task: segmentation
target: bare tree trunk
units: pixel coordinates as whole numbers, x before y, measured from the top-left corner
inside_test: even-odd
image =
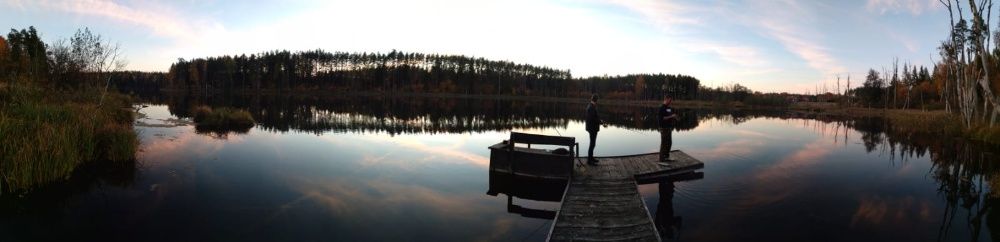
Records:
[[[973,32],[977,35],[973,43],[979,62],[981,68],[982,75],[976,77],[976,83],[982,88],[983,104],[983,121],[987,122],[992,126],[994,122],[990,114],[990,109],[995,110],[1000,107],[1000,103],[996,102],[996,97],[992,92],[989,81],[990,79],[990,66],[988,57],[989,53],[989,47],[986,43],[990,35],[990,29],[989,24],[992,4],[992,0],[984,0],[978,6],[974,0],[969,0],[970,10],[973,16]],[[983,17],[983,11],[987,11],[987,15]]]
[[[898,107],[897,102],[898,97],[897,96],[897,86],[899,82],[898,73],[898,57],[894,57],[893,66],[893,73],[891,81],[891,90],[893,99],[892,102],[892,108],[895,109]]]

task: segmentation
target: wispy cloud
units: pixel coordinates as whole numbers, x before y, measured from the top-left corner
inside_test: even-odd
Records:
[[[745,12],[749,13],[743,16],[743,20],[749,28],[755,29],[761,35],[774,40],[787,51],[800,59],[810,68],[817,72],[812,78],[801,80],[786,86],[799,90],[811,90],[814,83],[808,82],[826,82],[841,73],[849,71],[834,54],[836,50],[831,49],[824,40],[828,40],[826,33],[817,29],[818,24],[824,13],[821,11],[827,11],[831,8],[821,3],[789,1],[751,0],[747,3],[754,8]]]
[[[745,45],[737,44],[730,44],[714,42],[694,42],[685,45],[691,50],[710,53],[714,54],[724,61],[743,67],[759,67],[766,66],[770,63],[768,60],[762,57],[760,51],[756,48]]]
[[[643,16],[644,21],[669,35],[687,50],[713,54],[723,61],[742,67],[761,67],[769,64],[758,49],[751,46],[739,43],[728,43],[716,40],[709,40],[675,34],[683,27],[703,27],[706,23],[701,19],[717,17],[718,13],[715,9],[686,4],[676,1],[641,0],[637,1],[615,0],[607,0],[608,3],[620,6]]]
[[[868,0],[867,4],[865,5],[867,10],[873,12],[878,12],[879,14],[894,13],[901,13],[905,12],[914,15],[918,15],[932,10],[940,3],[936,0]]]
[[[674,1],[644,0],[606,0],[610,3],[622,6],[632,11],[639,13],[659,27],[668,29],[672,28],[676,25],[687,24],[700,24],[701,22],[697,16],[689,14],[697,8],[687,5],[683,5],[678,2]]]
[[[801,58],[811,67],[822,73],[825,76],[830,76],[837,73],[845,72],[846,68],[839,64],[835,57],[830,54],[830,50],[822,44],[817,41],[808,38],[809,34],[803,34],[809,32],[796,25],[790,24],[784,20],[763,20],[760,24],[761,28],[772,37],[782,44],[787,50],[795,54]]]
[[[215,29],[221,28],[221,24],[209,21],[194,21],[189,18],[174,13],[169,6],[159,4],[153,1],[132,1],[128,4],[107,0],[72,0],[64,1],[42,0],[30,1],[6,0],[7,5],[21,9],[37,8],[44,11],[53,11],[105,18],[127,24],[147,28],[152,34],[173,39],[179,41],[188,41],[197,39],[200,34]]]

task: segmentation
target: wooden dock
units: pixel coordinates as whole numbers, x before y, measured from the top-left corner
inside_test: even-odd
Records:
[[[579,161],[574,167],[574,173],[563,195],[561,206],[550,230],[548,241],[661,241],[647,208],[638,191],[637,184],[650,183],[675,175],[689,173],[704,167],[703,163],[680,151],[671,151],[671,158],[676,160],[668,166],[657,165],[659,153],[625,156],[597,158],[601,161],[597,166],[582,165]]]

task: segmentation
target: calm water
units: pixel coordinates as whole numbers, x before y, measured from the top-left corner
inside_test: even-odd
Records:
[[[220,98],[152,97],[137,125],[143,145],[136,164],[108,167],[85,167],[65,183],[56,184],[25,195],[0,197],[0,241],[87,241],[91,240],[166,241],[497,241],[544,240],[552,221],[543,215],[558,208],[561,184],[511,183],[489,172],[489,146],[506,138],[511,130],[577,137],[580,143],[586,143],[582,104],[464,99],[359,99],[264,97]],[[640,190],[665,239],[693,241],[771,240],[788,241],[990,241],[1000,229],[1000,216],[992,207],[1000,194],[990,186],[1000,181],[994,149],[962,141],[897,132],[879,119],[846,120],[769,112],[723,112],[685,110],[673,146],[705,162],[704,178],[680,182],[640,185]],[[601,113],[613,125],[600,132],[597,155],[623,155],[656,151],[659,134],[653,129],[653,108],[604,106]],[[241,107],[250,110],[261,124],[247,131],[204,131],[184,122],[194,104]]]

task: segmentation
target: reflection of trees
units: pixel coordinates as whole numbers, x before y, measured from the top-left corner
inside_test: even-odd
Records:
[[[991,208],[1000,200],[1000,166],[996,165],[995,147],[980,143],[958,139],[940,137],[926,132],[915,132],[893,126],[892,123],[882,118],[857,118],[851,119],[839,117],[816,117],[816,119],[827,123],[841,125],[854,129],[862,135],[861,139],[867,152],[879,152],[888,156],[891,161],[900,160],[904,162],[910,158],[921,157],[929,154],[932,166],[928,174],[938,183],[938,193],[947,201],[939,232],[939,240],[944,239],[955,220],[964,220],[973,233],[969,236],[974,240],[979,240],[983,220],[994,221],[986,224],[994,238],[1000,234],[1000,214]],[[968,215],[964,218],[958,217],[962,209]]]
[[[195,131],[197,134],[201,134],[209,136],[218,139],[228,139],[230,134],[247,134],[252,127],[243,126],[245,127],[217,126],[195,125]]]
[[[949,232],[948,228],[956,219],[956,215],[959,209],[963,209],[969,214],[965,219],[973,232],[972,236],[973,240],[979,239],[983,220],[985,216],[990,216],[992,221],[998,219],[991,210],[1000,195],[996,189],[1000,189],[1000,184],[995,183],[998,170],[995,164],[996,158],[990,153],[986,153],[981,145],[960,141],[949,141],[929,146],[933,163],[930,175],[939,182],[938,192],[944,196],[947,203],[940,232],[942,237]],[[999,224],[993,223],[988,223],[991,234],[1000,232]]]
[[[485,98],[373,97],[301,97],[286,95],[264,95],[194,96],[172,95],[142,97],[147,102],[168,104],[171,113],[180,117],[191,117],[191,108],[199,105],[226,106],[249,110],[262,129],[282,132],[297,130],[319,133],[330,131],[337,132],[386,132],[391,134],[410,133],[452,133],[498,131],[517,129],[527,129],[564,128],[571,121],[583,122],[586,104],[544,101],[505,100]],[[657,107],[631,106],[617,106],[602,104],[599,108],[603,120],[611,125],[640,130],[656,130]],[[781,116],[782,112],[775,111],[682,109],[679,114],[676,130],[680,131],[693,130],[704,118],[713,118],[737,124],[756,118]]]
[[[960,139],[943,137],[932,132],[916,132],[907,128],[894,126],[889,120],[879,117],[871,117],[855,118],[804,113],[791,113],[774,116],[765,113],[761,116],[751,115],[751,119],[761,117],[801,120],[805,126],[809,126],[826,135],[830,134],[836,141],[843,137],[843,142],[847,142],[848,129],[852,129],[861,135],[860,139],[866,151],[870,153],[877,152],[888,157],[894,166],[896,161],[906,162],[910,159],[929,156],[932,166],[928,173],[938,184],[938,192],[945,199],[946,207],[939,233],[939,239],[944,239],[956,220],[963,221],[972,230],[971,238],[979,239],[984,219],[993,239],[1000,235],[1000,212],[993,209],[993,205],[1000,201],[1000,164],[997,164],[997,148],[989,145]],[[730,118],[724,116],[718,119],[739,123],[740,115],[737,111]],[[961,212],[967,213],[964,219],[958,216]],[[700,115],[704,118],[712,115]]]

